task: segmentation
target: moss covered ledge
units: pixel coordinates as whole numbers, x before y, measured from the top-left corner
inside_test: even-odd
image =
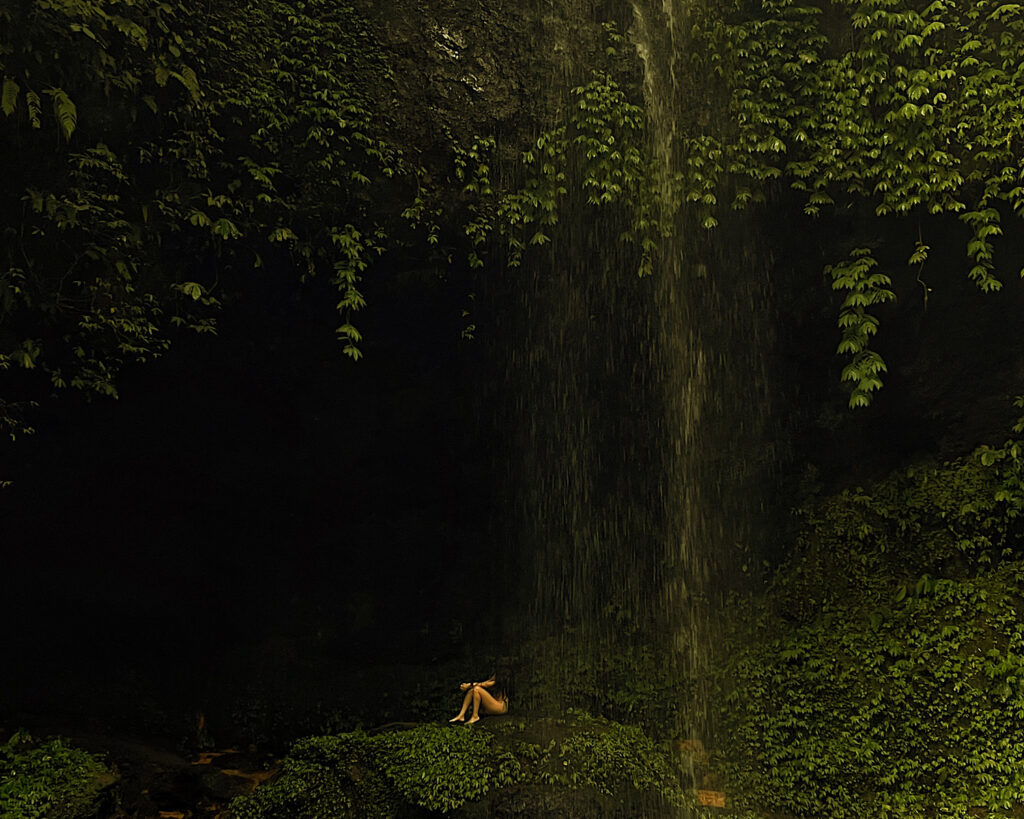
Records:
[[[373,733],[360,732],[307,738],[294,743],[277,778],[231,804],[231,819],[327,819],[331,817],[404,817],[439,813],[463,817],[506,816],[674,816],[689,797],[680,786],[683,773],[666,746],[657,745],[637,728],[575,713],[564,718],[525,719],[512,716],[488,718],[474,725],[403,724]]]

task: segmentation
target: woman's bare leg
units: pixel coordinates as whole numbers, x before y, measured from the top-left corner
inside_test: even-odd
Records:
[[[472,690],[473,696],[473,716],[466,722],[471,723],[478,721],[480,710],[486,715],[498,715],[507,713],[508,709],[508,704],[506,698],[497,699],[484,688],[477,687]]]
[[[474,686],[469,693],[472,697],[473,707],[473,714],[467,722],[469,724],[474,723],[479,720],[479,711],[482,698],[483,689],[478,686]]]
[[[473,698],[473,693],[476,689],[472,688],[467,691],[463,701],[462,706],[459,712],[456,716],[449,720],[449,722],[464,722],[465,714],[471,701]]]
[[[480,718],[481,708],[485,714],[497,715],[507,713],[509,705],[503,695],[501,699],[495,698],[486,688],[479,684],[475,684],[467,690],[459,713],[448,722],[461,722],[476,723]],[[473,706],[472,715],[469,720],[465,720],[465,716],[471,702]]]

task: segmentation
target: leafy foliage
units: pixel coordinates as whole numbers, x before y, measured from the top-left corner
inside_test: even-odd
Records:
[[[946,231],[949,216],[964,224],[968,276],[986,293],[1003,286],[996,272],[995,243],[1008,214],[1024,215],[1024,127],[1024,15],[1016,4],[904,0],[838,0],[828,3],[793,0],[734,1],[691,5],[692,29],[688,43],[676,43],[677,70],[700,76],[714,111],[681,100],[668,138],[650,132],[651,111],[644,111],[608,68],[597,69],[591,82],[575,88],[564,116],[523,150],[515,173],[503,175],[521,182],[495,191],[493,139],[480,139],[456,155],[456,169],[469,201],[465,231],[471,245],[470,265],[482,266],[481,250],[495,231],[506,238],[500,253],[515,267],[529,247],[550,243],[559,215],[569,208],[619,208],[618,222],[630,225],[621,238],[636,249],[640,274],[651,273],[662,239],[679,230],[679,220],[713,230],[723,203],[739,210],[777,195],[781,183],[798,192],[806,216],[845,215],[873,208],[878,235],[855,242],[877,248],[886,235],[908,236],[907,264],[918,278],[931,250],[925,233]],[[839,354],[849,358],[841,378],[850,385],[850,406],[866,406],[881,385],[886,364],[870,344],[879,326],[876,309],[895,299],[888,271],[879,271],[872,251],[840,242],[828,250],[845,259],[825,267],[834,289],[841,293]],[[614,58],[623,38],[609,25],[609,52]]]
[[[994,252],[1006,217],[1024,212],[1021,88],[1024,18],[1017,4],[871,0],[730,2],[694,5],[692,37],[680,58],[694,75],[709,78],[715,113],[678,117],[670,163],[659,155],[636,89],[617,75],[625,38],[607,25],[608,46],[589,81],[572,90],[562,117],[522,149],[512,169],[488,136],[456,150],[454,171],[461,198],[409,161],[391,139],[372,102],[388,82],[389,68],[367,25],[351,6],[319,0],[232,0],[209,10],[176,0],[154,5],[133,0],[42,0],[0,8],[0,148],[11,161],[0,205],[0,369],[9,385],[0,399],[0,421],[10,434],[28,430],[31,403],[53,387],[116,395],[116,374],[128,362],[149,360],[165,351],[176,327],[213,333],[226,279],[253,275],[264,266],[330,277],[337,290],[338,336],[347,355],[359,358],[361,335],[353,315],[367,303],[362,281],[376,258],[412,228],[444,265],[461,242],[470,268],[481,267],[489,252],[515,267],[527,252],[551,243],[560,214],[585,210],[611,216],[642,275],[652,272],[664,237],[679,229],[679,213],[712,230],[721,203],[740,209],[785,182],[803,196],[807,215],[840,214],[864,202],[880,217],[915,217],[919,225],[907,259],[920,273],[931,248],[923,233],[943,214],[964,223],[970,277],[987,293],[1001,288]],[[843,299],[839,319],[851,405],[864,406],[881,384],[886,365],[870,345],[878,326],[877,310],[893,299],[889,279],[858,239],[827,270]],[[461,224],[462,236],[442,243],[442,231]]]
[[[0,746],[0,815],[25,819],[73,819],[95,809],[95,801],[100,791],[114,779],[101,759],[82,750],[69,746],[59,738],[40,743],[20,732]]]
[[[869,348],[870,338],[877,332],[878,319],[866,312],[868,307],[893,300],[896,296],[887,288],[891,283],[889,277],[870,270],[877,264],[868,249],[859,248],[851,252],[851,258],[845,263],[827,267],[825,273],[832,275],[832,289],[848,291],[840,313],[839,324],[843,331],[843,337],[838,349],[840,354],[848,354],[853,358],[842,373],[842,380],[854,382],[850,402],[851,406],[866,406],[870,401],[870,393],[883,385],[878,375],[886,369],[880,356]]]
[[[492,184],[495,144],[493,137],[478,138],[467,148],[455,147],[454,165],[466,200],[465,235],[469,242],[468,260],[471,267],[483,267],[482,255],[495,232],[505,240],[491,251],[501,256],[507,265],[518,268],[529,248],[549,244],[554,228],[565,209],[590,208],[600,211],[618,207],[619,222],[629,226],[618,238],[637,249],[639,276],[650,274],[658,237],[665,229],[656,216],[658,174],[645,145],[645,112],[615,78],[610,64],[594,70],[590,81],[571,90],[571,100],[557,122],[545,130],[520,153],[519,160],[509,177],[516,181],[503,190]],[[608,42],[604,61],[612,63],[624,38],[611,25],[604,24]]]
[[[1008,517],[1018,518],[1024,511],[1024,441],[1012,437],[1001,447],[982,446],[978,452],[978,457],[982,464],[993,469],[998,478],[1000,485],[994,500],[1008,504]],[[1020,416],[1011,430],[1018,435],[1024,432],[1024,416]],[[1014,406],[1024,410],[1024,396],[1019,396],[1014,399]]]
[[[567,784],[573,787],[592,787],[602,794],[610,796],[630,785],[640,791],[652,791],[658,793],[670,804],[682,805],[686,799],[677,784],[678,774],[666,754],[655,746],[639,728],[589,718],[584,715],[580,719],[590,730],[576,731],[558,746],[557,759],[562,765],[545,766],[545,757],[540,757],[538,778],[545,783]]]
[[[802,817],[1012,816],[1024,802],[1024,746],[1018,741],[1024,726],[1024,627],[1019,620],[1024,601],[1024,561],[1021,554],[1020,493],[993,467],[983,448],[974,459],[908,469],[867,490],[847,491],[804,513],[798,555],[779,572],[768,595],[747,619],[723,678],[725,689],[721,716],[732,744],[723,755],[740,806]]]
[[[448,811],[480,797],[487,792],[497,772],[493,760],[489,758],[489,738],[476,731],[458,731],[444,726],[427,725],[416,728],[414,737],[399,733],[383,734],[375,743],[387,776],[405,800],[433,810]]]
[[[296,276],[330,275],[338,291],[339,337],[348,356],[359,357],[359,335],[351,316],[365,304],[359,281],[386,241],[387,208],[368,192],[373,184],[393,184],[400,195],[405,168],[401,155],[380,136],[385,126],[374,113],[370,95],[388,80],[388,68],[368,28],[351,6],[322,1],[236,0],[209,8],[181,2],[153,4],[129,0],[43,0],[0,8],[0,149],[9,160],[0,206],[5,226],[0,238],[0,372],[17,373],[0,402],[0,422],[11,433],[28,430],[24,411],[47,386],[116,395],[116,375],[127,362],[146,361],[166,350],[174,327],[212,333],[226,277],[251,275],[265,264],[292,269]]]
[[[372,750],[367,744],[365,735],[357,733],[330,737],[309,738],[296,743],[283,761],[280,774],[266,785],[232,802],[230,815],[235,819],[261,819],[293,817],[297,819],[327,819],[346,816],[387,817],[394,809],[394,793],[380,773],[372,768]]]
[[[988,293],[1003,286],[995,271],[995,238],[1002,234],[1002,220],[1009,214],[1024,215],[1022,73],[1024,66],[1024,5],[994,2],[959,3],[942,0],[837,0],[827,3],[769,0],[754,4],[707,4],[696,28],[694,48],[724,84],[728,112],[711,127],[689,134],[684,152],[709,160],[703,172],[712,188],[737,190],[734,207],[763,196],[768,186],[783,180],[804,196],[806,214],[841,213],[859,202],[871,205],[878,216],[916,217],[919,226],[928,226],[928,218],[952,213],[965,225],[969,277]],[[852,382],[851,406],[862,406],[881,383],[882,361],[862,343],[878,324],[868,314],[850,311],[850,293],[839,316],[844,338],[839,351],[852,359],[842,378]],[[918,237],[908,263],[921,266],[928,257],[928,245]],[[850,261],[831,270],[850,269]],[[860,339],[851,344],[851,329]],[[751,197],[751,185],[761,193]]]
[[[684,798],[677,785],[678,774],[668,756],[638,729],[578,715],[572,719],[531,723],[496,722],[493,728],[424,724],[408,730],[372,735],[358,733],[304,739],[294,745],[278,778],[232,803],[230,815],[236,819],[269,819],[273,817],[296,817],[312,819],[347,816],[392,816],[403,803],[445,813],[506,787],[537,785],[570,789],[592,788],[605,795],[641,792],[679,806]],[[534,742],[533,733],[544,728],[564,738],[545,742]]]
[[[372,736],[359,732],[330,737],[314,737],[296,742],[285,761],[280,776],[251,795],[234,800],[230,814],[238,819],[290,817],[391,816],[402,799],[435,810],[448,811],[486,792],[494,771],[488,753],[490,735],[425,724],[413,730]]]

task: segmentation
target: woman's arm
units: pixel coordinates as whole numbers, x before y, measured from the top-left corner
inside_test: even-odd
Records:
[[[465,691],[469,689],[477,687],[490,688],[495,685],[495,679],[492,677],[484,682],[462,683],[460,685],[460,690]]]

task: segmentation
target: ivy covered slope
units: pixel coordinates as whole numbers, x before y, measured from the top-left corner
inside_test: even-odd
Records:
[[[413,183],[399,150],[386,142],[369,100],[386,82],[389,70],[373,37],[352,7],[323,0],[227,2],[208,7],[174,0],[158,3],[135,0],[24,0],[0,6],[0,150],[6,161],[0,199],[0,374],[0,423],[11,435],[28,427],[25,409],[38,395],[67,387],[116,395],[116,373],[126,362],[145,361],[163,352],[175,327],[210,333],[225,279],[238,283],[269,268],[291,270],[296,277],[330,276],[338,289],[339,336],[346,352],[358,357],[359,334],[349,318],[364,302],[358,281],[371,258],[381,251],[392,224],[390,211]]]
[[[797,556],[779,572],[767,596],[739,632],[723,680],[722,721],[732,744],[723,755],[735,806],[749,808],[749,816],[833,817],[837,819],[1019,816],[1024,807],[1024,524],[1024,444],[1013,440],[1001,449],[983,448],[969,459],[906,469],[865,490],[846,491],[802,513]]]
[[[639,729],[576,714],[568,719],[520,721],[497,717],[473,726],[425,724],[408,729],[370,735],[358,733],[304,739],[293,746],[277,778],[231,804],[231,819],[336,819],[340,817],[384,817],[442,813],[463,816],[674,816],[689,797],[678,788],[679,775],[665,751],[651,742]]]

